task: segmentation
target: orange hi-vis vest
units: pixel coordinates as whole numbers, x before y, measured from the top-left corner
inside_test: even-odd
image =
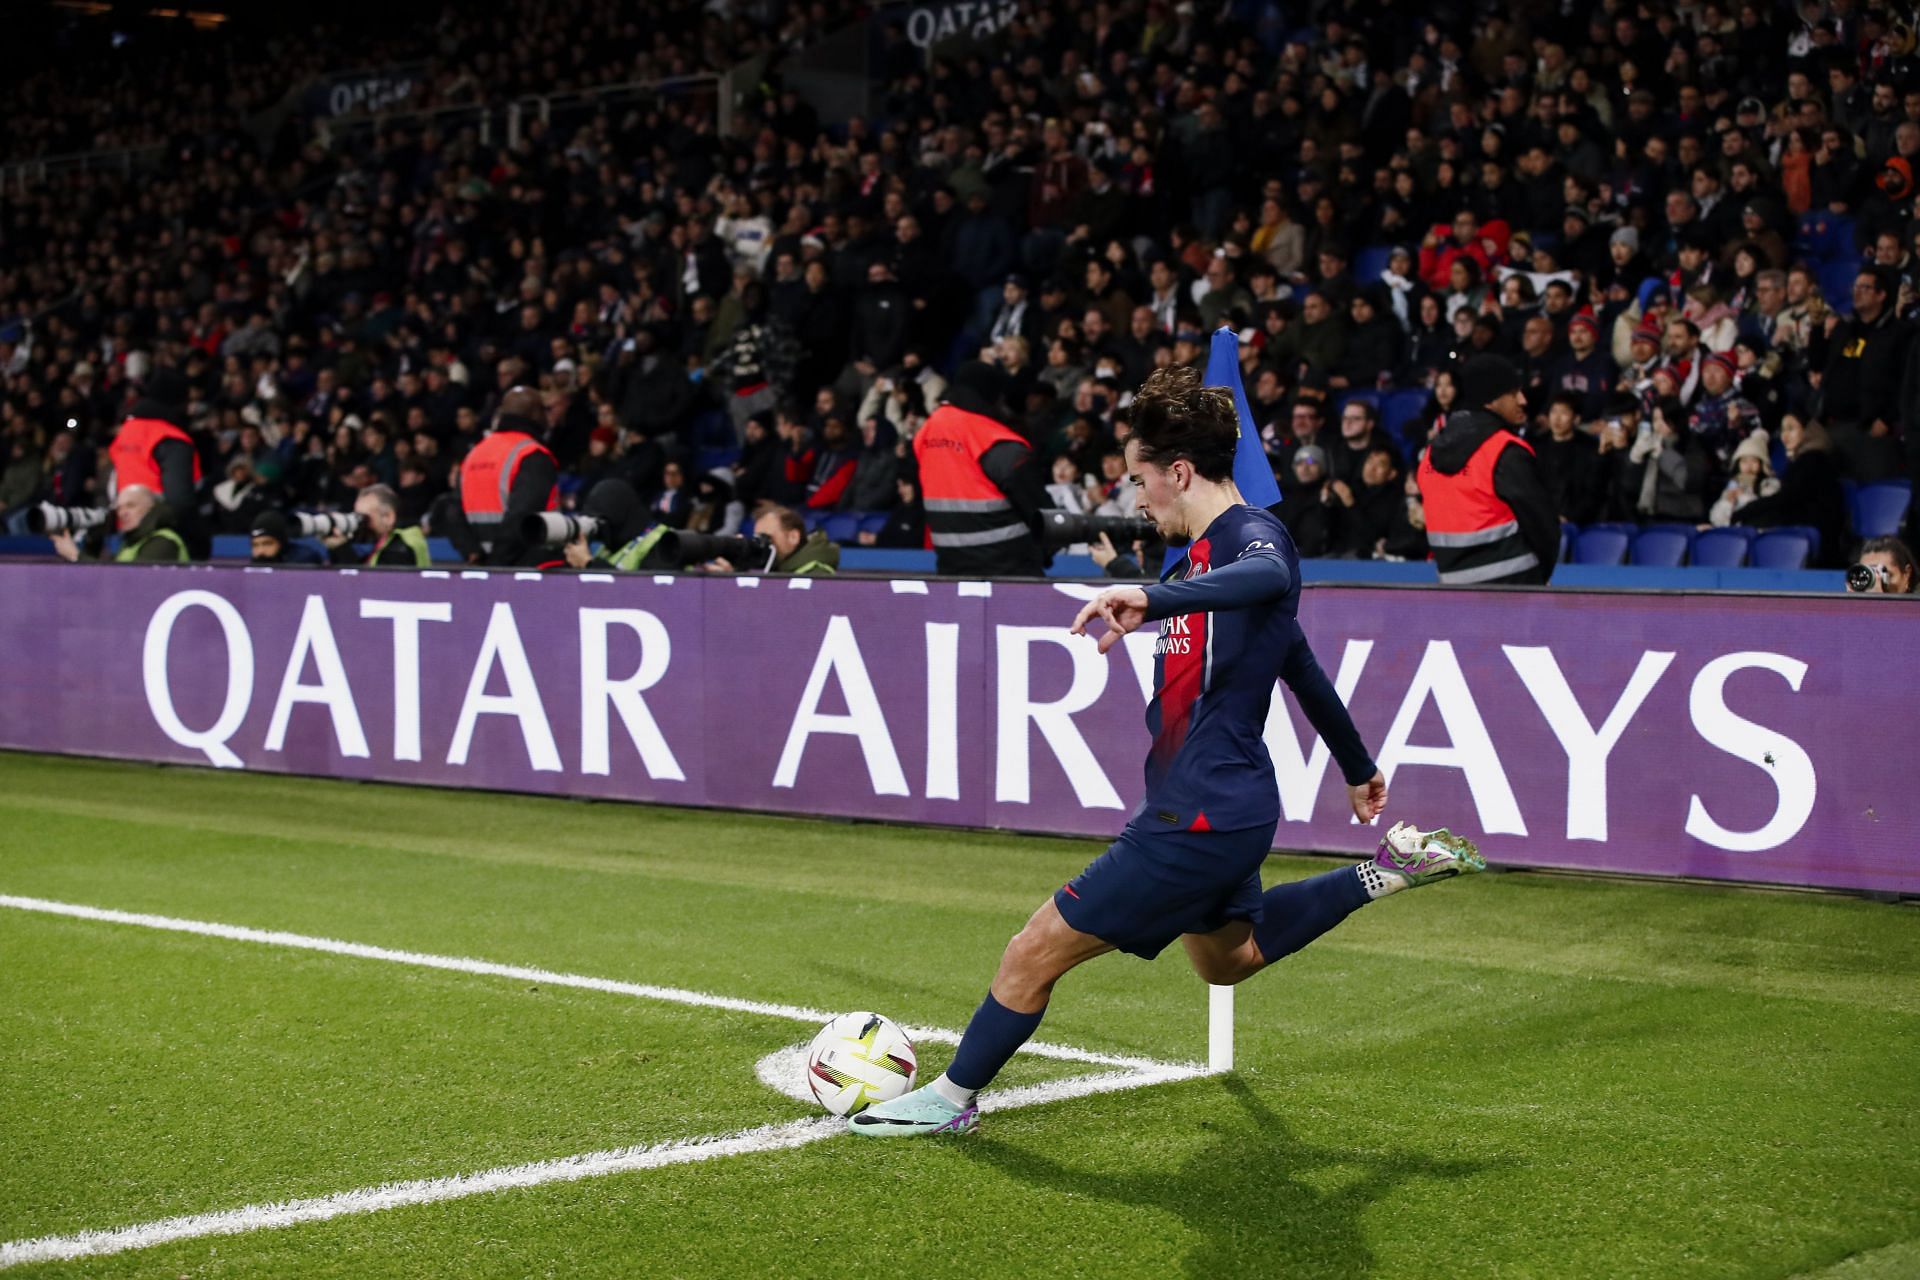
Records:
[[[530,456],[543,455],[554,462],[552,451],[530,435],[514,431],[496,431],[484,437],[467,455],[461,465],[461,501],[466,518],[481,538],[490,542],[503,519],[515,477],[521,464]],[[558,505],[557,485],[546,498],[545,510],[555,510]]]
[[[1031,530],[982,467],[981,458],[994,445],[1008,441],[1027,446],[1026,438],[994,419],[946,404],[933,411],[913,439],[930,543],[936,548],[975,548],[1031,536]]]
[[[1494,492],[1494,472],[1503,449],[1514,445],[1533,453],[1529,443],[1510,431],[1499,430],[1481,444],[1458,474],[1448,475],[1436,470],[1429,456],[1423,456],[1418,471],[1427,535],[1440,581],[1452,584],[1470,584],[1494,581],[1538,567],[1539,561],[1523,538],[1513,509]]]
[[[145,418],[127,418],[110,445],[109,453],[114,473],[114,493],[138,486],[146,488],[158,496],[163,494],[161,470],[153,455],[156,447],[164,440],[176,440],[187,445],[193,454],[193,481],[197,487],[202,479],[202,469],[198,454],[188,433],[177,425],[161,419]]]

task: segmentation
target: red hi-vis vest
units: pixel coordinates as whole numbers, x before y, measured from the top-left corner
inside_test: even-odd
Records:
[[[487,435],[470,451],[461,464],[461,501],[466,518],[483,539],[490,539],[502,520],[518,469],[528,456],[543,455],[554,462],[552,452],[532,436],[516,431],[496,431]],[[555,510],[558,504],[557,485],[547,496],[545,510]]]
[[[188,433],[175,424],[160,419],[127,418],[110,445],[109,452],[114,472],[114,493],[138,486],[149,489],[157,496],[163,495],[161,470],[153,455],[158,444],[166,440],[176,440],[187,445],[193,454],[193,481],[197,487],[202,479],[202,469],[198,454]]]
[[[937,549],[979,548],[1030,536],[1031,531],[981,465],[981,457],[993,446],[1006,441],[1028,446],[1026,438],[994,419],[946,404],[934,410],[913,439],[930,542]]]
[[[1533,453],[1529,443],[1510,431],[1499,430],[1479,446],[1459,473],[1447,475],[1434,468],[1429,454],[1422,458],[1418,471],[1427,535],[1440,581],[1452,584],[1488,583],[1539,567],[1539,561],[1523,538],[1513,509],[1498,497],[1494,488],[1494,472],[1503,449],[1514,445]]]

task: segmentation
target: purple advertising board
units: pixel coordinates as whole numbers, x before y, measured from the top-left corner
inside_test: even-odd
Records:
[[[0,747],[233,768],[681,804],[1104,836],[1117,832],[1139,796],[1154,634],[1135,634],[1106,655],[1065,628],[1093,587],[1068,583],[451,573],[307,572],[234,568],[0,564]],[[1905,672],[1920,636],[1920,611],[1904,602],[1811,597],[1451,591],[1323,586],[1307,589],[1301,615],[1317,652],[1392,785],[1387,817],[1464,830],[1503,863],[1920,894],[1920,693]],[[1378,834],[1353,822],[1341,779],[1289,697],[1276,697],[1266,736],[1281,792],[1278,848],[1334,852],[1370,849]]]

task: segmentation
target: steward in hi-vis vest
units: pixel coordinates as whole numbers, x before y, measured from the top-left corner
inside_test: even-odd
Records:
[[[1533,450],[1514,430],[1527,420],[1518,372],[1500,356],[1479,356],[1461,371],[1461,404],[1469,407],[1451,414],[1435,436],[1417,471],[1428,540],[1441,582],[1458,585],[1540,585],[1549,581],[1559,550],[1559,519],[1538,472]]]
[[[1048,506],[1044,479],[1028,440],[1001,421],[1009,379],[998,367],[977,361],[962,365],[944,404],[933,412],[913,439],[930,543],[936,552],[937,571],[944,575],[987,576],[1042,576],[1048,559],[1040,535],[1040,511]]]
[[[134,488],[148,489],[167,506],[176,538],[204,558],[210,548],[200,534],[196,517],[203,472],[196,445],[184,427],[190,385],[184,376],[169,367],[154,368],[142,383],[142,392],[108,448],[113,474],[111,494]]]
[[[538,391],[519,385],[505,393],[491,431],[464,457],[460,472],[461,503],[466,522],[484,550],[485,563],[500,565],[521,564],[528,550],[519,526],[526,515],[558,509],[558,464],[553,454],[538,438],[543,429],[540,419],[543,409]]]

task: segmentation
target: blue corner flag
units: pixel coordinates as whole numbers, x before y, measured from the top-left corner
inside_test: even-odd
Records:
[[[1233,471],[1234,481],[1248,505],[1265,509],[1281,502],[1282,496],[1267,457],[1244,390],[1238,360],[1239,341],[1236,332],[1229,326],[1224,326],[1213,334],[1204,385],[1224,387],[1232,394],[1239,423],[1239,435]],[[1170,571],[1185,558],[1185,549],[1169,548],[1162,574]]]

